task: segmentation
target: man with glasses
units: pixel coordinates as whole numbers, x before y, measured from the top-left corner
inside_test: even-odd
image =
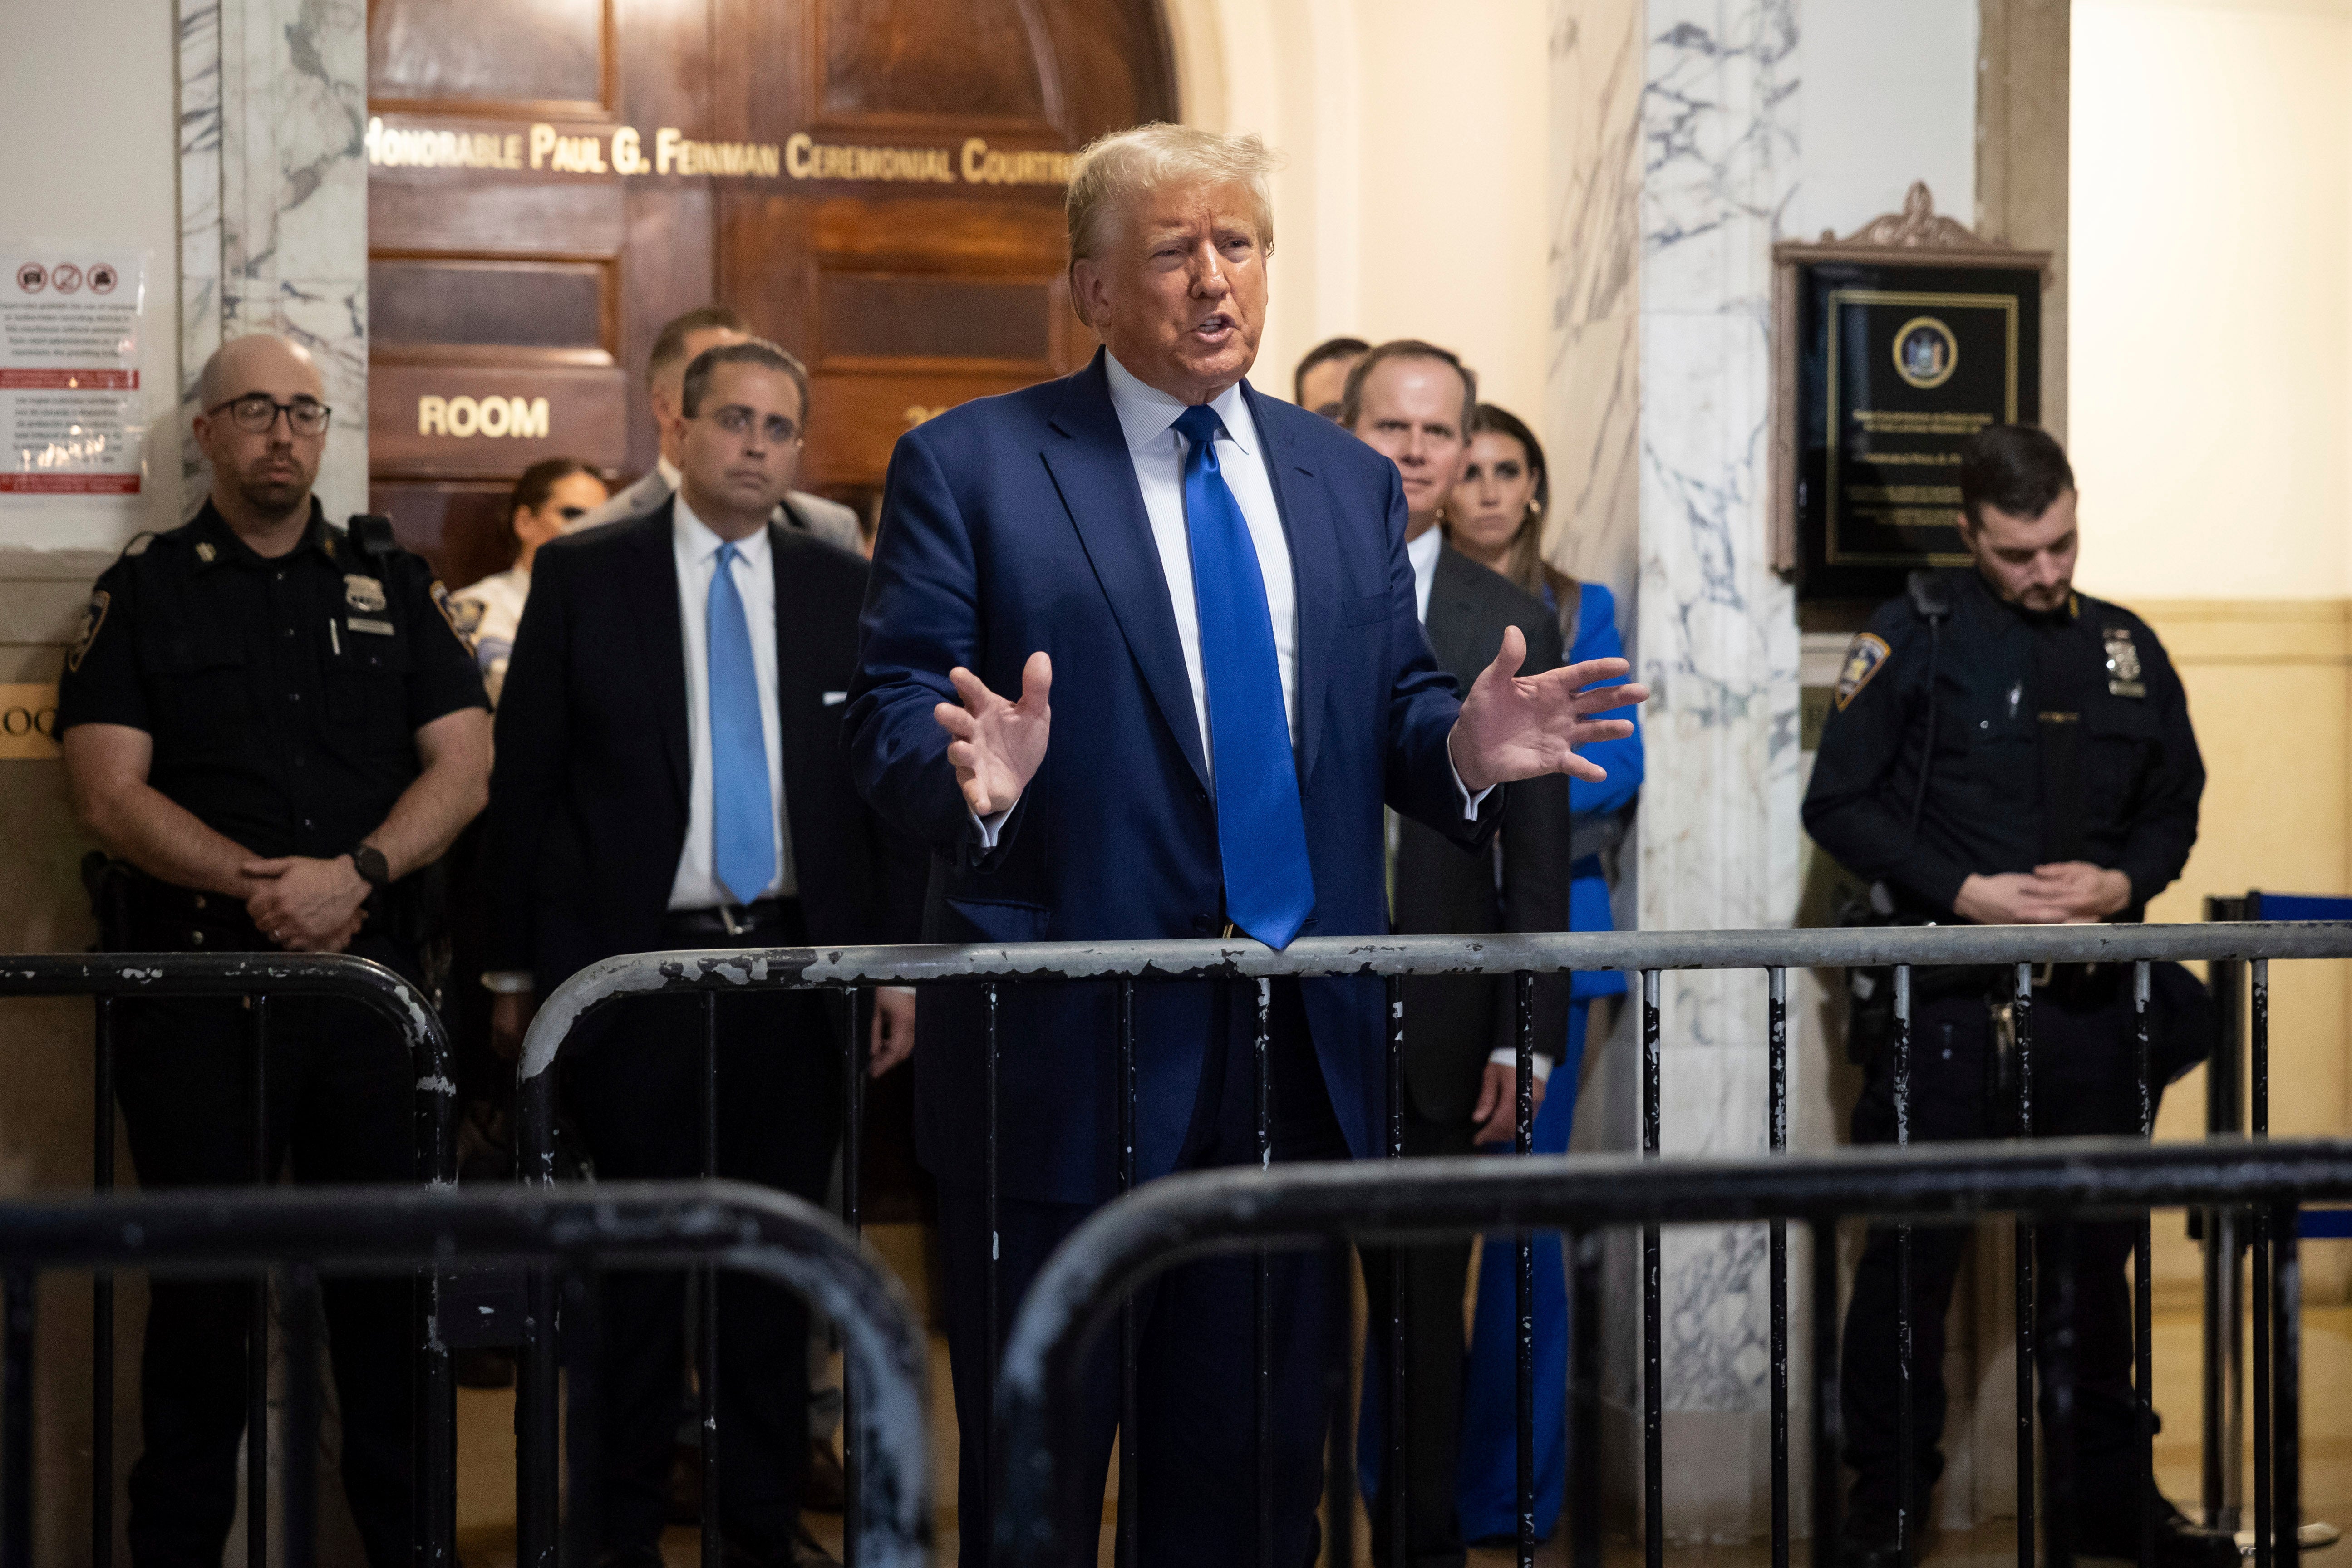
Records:
[[[668,499],[677,487],[688,419],[681,412],[683,378],[688,365],[707,349],[749,341],[751,330],[743,316],[729,308],[712,303],[685,312],[663,325],[650,352],[646,374],[649,405],[660,441],[656,467],[566,529],[583,530],[648,514]],[[779,501],[775,521],[846,549],[860,550],[862,537],[857,512],[845,505],[801,490],[788,490]]]
[[[352,952],[424,983],[418,950],[437,910],[425,872],[485,803],[490,738],[481,682],[424,563],[381,537],[358,541],[328,522],[312,491],[331,414],[310,355],[276,336],[226,342],[204,367],[194,436],[213,468],[208,500],[183,528],[135,540],[99,581],[60,683],[59,728],[77,817],[109,855],[106,945],[113,951]],[[267,1072],[268,1169],[256,1173],[250,1013],[236,1001],[128,1001],[121,1006],[115,1079],[139,1181],[147,1187],[230,1185],[273,1179],[290,1148],[295,1179],[308,1183],[415,1181],[413,1063],[390,1023],[346,1001],[286,997],[273,1002]],[[143,1452],[130,1475],[129,1543],[138,1564],[219,1563],[236,1508],[238,1450],[246,1415],[250,1286],[154,1279],[142,1371]],[[328,1279],[322,1291],[342,1424],[342,1480],[373,1568],[407,1563],[411,1557],[413,1300],[405,1280]]]
[[[499,763],[492,786],[494,1039],[512,1054],[540,998],[595,961],[631,952],[913,941],[926,863],[887,837],[853,789],[839,732],[867,574],[865,560],[773,519],[798,464],[808,384],[800,363],[772,343],[751,340],[705,350],[683,375],[679,488],[650,514],[559,539],[541,549],[496,719]],[[797,1525],[808,1445],[805,1308],[785,1290],[728,1272],[718,1285],[719,1520],[732,1562],[783,1566],[824,1559]],[[845,1002],[830,994],[759,990],[718,998],[719,1172],[822,1201],[837,1137]],[[600,1175],[627,1180],[701,1175],[705,1022],[691,1001],[651,996],[623,1002],[578,1028],[563,1053],[568,1099]],[[684,1278],[675,1272],[608,1275],[600,1327],[600,1563],[656,1568],[683,1385]],[[886,1071],[913,1047],[913,996],[886,991],[873,1007],[870,1071]]]

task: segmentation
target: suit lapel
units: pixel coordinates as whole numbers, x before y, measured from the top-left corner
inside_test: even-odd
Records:
[[[1314,472],[1296,460],[1276,434],[1264,397],[1244,381],[1243,387],[1290,551],[1297,622],[1296,678],[1300,712],[1299,773],[1302,785],[1311,778],[1318,753],[1328,692],[1342,650],[1338,529],[1318,489],[1303,482]]]
[[[1425,626],[1426,634],[1440,664],[1453,673],[1465,690],[1486,659],[1476,651],[1482,629],[1476,603],[1469,592],[1472,580],[1465,574],[1486,570],[1441,543],[1433,576],[1431,605]]]
[[[1207,767],[1170,593],[1120,424],[1111,401],[1100,351],[1092,365],[1070,379],[1068,393],[1049,423],[1060,438],[1047,441],[1042,455],[1147,686],[1203,789],[1207,785]]]
[[[818,618],[803,601],[806,576],[788,570],[787,556],[804,546],[804,536],[793,533],[788,526],[772,522],[769,527],[774,589],[778,709],[786,828],[790,833],[796,803],[803,808],[818,798],[814,778],[807,772],[820,750],[810,726],[822,710],[822,695],[816,686],[816,672],[824,662],[818,638]],[[795,835],[795,858],[805,860],[800,854]]]
[[[665,752],[668,758],[681,801],[688,799],[691,783],[684,646],[679,605],[680,589],[673,541],[675,506],[667,500],[639,524],[630,550],[635,558],[623,591],[634,600],[632,619],[641,641],[640,666],[646,674]]]

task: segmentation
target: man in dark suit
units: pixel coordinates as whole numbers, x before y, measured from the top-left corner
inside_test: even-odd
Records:
[[[1587,714],[1641,696],[1638,687],[1586,696],[1579,686],[1623,672],[1622,662],[1515,679],[1525,643],[1513,634],[1464,704],[1431,656],[1416,618],[1396,467],[1330,423],[1247,386],[1266,303],[1269,155],[1259,141],[1159,124],[1105,138],[1078,158],[1068,199],[1073,302],[1107,349],[1076,376],[952,409],[901,437],[891,465],[847,736],[859,785],[885,815],[933,848],[926,938],[982,942],[1233,935],[1285,946],[1295,935],[1384,932],[1383,804],[1475,845],[1499,820],[1503,781],[1588,765],[1571,749],[1624,727]],[[919,1152],[939,1177],[951,1359],[964,1455],[960,1509],[964,1563],[983,1562],[993,1522],[983,1479],[991,1268],[1003,1302],[1014,1302],[1055,1244],[1117,1188],[1119,1115],[1115,987],[1099,984],[1007,988],[992,1107],[980,998],[968,988],[926,998],[926,1053],[917,1079]],[[1145,1564],[1254,1560],[1257,1508],[1251,1367],[1253,1263],[1220,1258],[1163,1274],[1139,1300],[1139,1491]],[[1258,1162],[1253,1048],[1255,984],[1142,985],[1135,994],[1138,1174]],[[1384,1111],[1381,984],[1337,979],[1271,985],[1270,1145],[1273,1160],[1374,1154]],[[1274,1561],[1302,1563],[1313,1551],[1320,1470],[1323,1280],[1318,1259],[1291,1255],[1272,1264]],[[1085,1473],[1102,1476],[1118,1415],[1109,1352],[1091,1375]],[[984,1201],[989,1114],[997,1116],[1002,1203],[992,1235]],[[1097,1511],[1083,1508],[1062,1523],[1076,1560],[1094,1561]]]
[[[645,950],[862,942],[910,938],[920,862],[897,850],[854,791],[840,747],[840,709],[853,672],[865,562],[771,520],[796,465],[806,404],[805,372],[776,346],[755,340],[705,351],[685,374],[681,487],[649,515],[552,542],[541,551],[499,711],[491,818],[500,911],[493,935],[499,1037],[519,1039],[534,999],[599,958]],[[806,1311],[788,1292],[722,1273],[719,1292],[722,1531],[743,1562],[787,1564],[814,1551],[797,1528],[799,1484],[806,1464]],[[719,999],[719,1170],[821,1201],[837,1134],[840,1020],[826,996],[768,991]],[[646,997],[591,1022],[566,1052],[566,1092],[600,1174],[632,1180],[699,1173],[703,1059],[700,1009]],[[682,1385],[683,1276],[633,1272],[606,1279],[602,1333],[604,1563],[655,1565]],[[887,991],[876,997],[871,1069],[881,1071],[912,1049],[913,997]]]
[[[1467,688],[1515,626],[1528,648],[1525,674],[1554,668],[1562,661],[1558,618],[1507,579],[1447,546],[1442,509],[1462,474],[1476,399],[1475,375],[1449,351],[1402,339],[1372,348],[1349,374],[1339,421],[1397,464],[1407,510],[1405,545],[1426,636],[1438,662]],[[1407,1560],[1418,1568],[1455,1568],[1466,1560],[1455,1500],[1463,1381],[1464,1299],[1470,1247],[1466,1238],[1408,1249],[1367,1249],[1368,1338],[1375,1370],[1365,1408],[1366,1447],[1376,1471],[1385,1467],[1385,1353],[1391,1339],[1391,1269],[1404,1258]],[[1412,934],[1569,930],[1570,809],[1566,777],[1551,775],[1514,785],[1510,810],[1492,845],[1474,855],[1417,821],[1396,823],[1391,897],[1394,930]],[[1516,1134],[1517,997],[1511,978],[1416,977],[1405,981],[1403,1144],[1408,1156],[1463,1155]],[[1565,1030],[1570,983],[1564,974],[1538,977],[1533,989],[1533,1096],[1538,1106]],[[1370,1509],[1375,1561],[1389,1562],[1390,1508],[1378,1500]],[[1391,1484],[1384,1473],[1368,1496]]]

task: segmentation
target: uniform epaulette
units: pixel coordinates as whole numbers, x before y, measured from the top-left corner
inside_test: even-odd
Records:
[[[149,547],[160,535],[152,531],[143,531],[128,541],[119,553],[118,560],[135,558],[143,555]]]

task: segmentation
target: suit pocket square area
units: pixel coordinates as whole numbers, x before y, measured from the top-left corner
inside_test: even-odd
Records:
[[[842,705],[845,700],[847,694],[845,690],[830,690],[821,693],[822,705],[829,708]]]

